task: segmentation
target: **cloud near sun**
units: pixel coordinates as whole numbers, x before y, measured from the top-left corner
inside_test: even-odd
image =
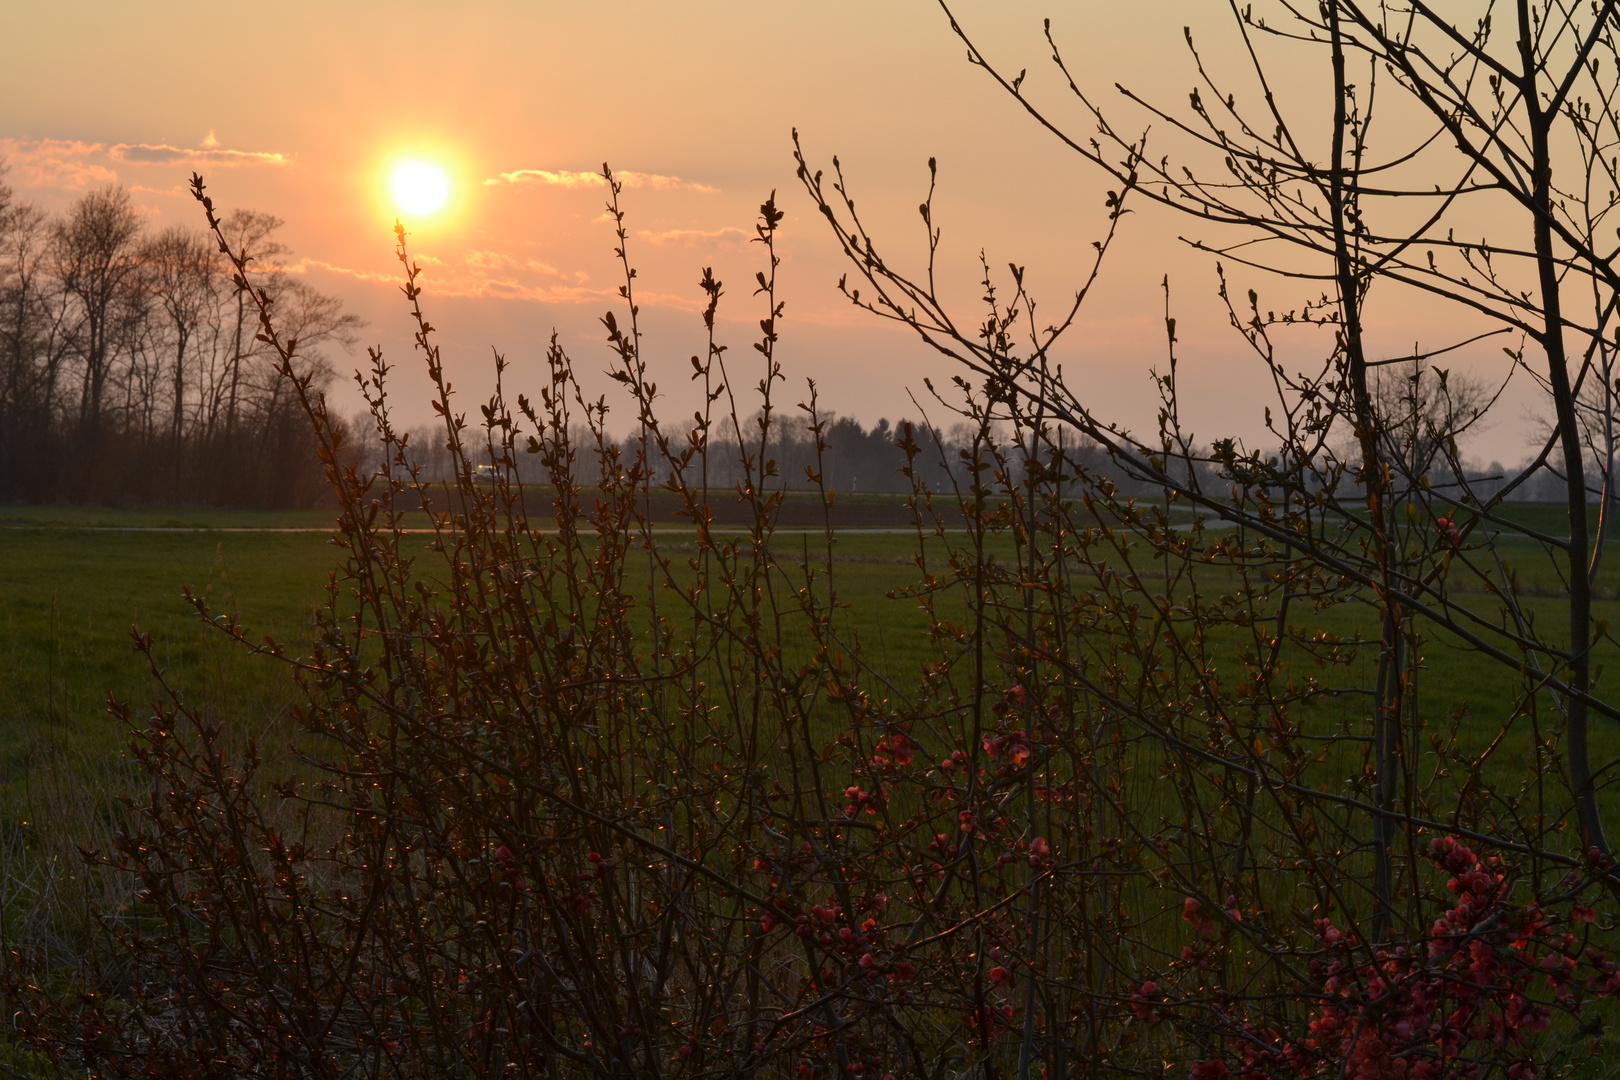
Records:
[[[51,194],[72,199],[87,190],[123,182],[133,191],[169,194],[182,190],[144,187],[138,180],[178,168],[283,168],[296,163],[291,153],[243,150],[221,146],[212,133],[195,147],[139,142],[91,142],[57,139],[0,139],[0,166],[5,167],[4,182],[28,198]],[[616,287],[595,285],[584,270],[569,270],[525,254],[471,247],[436,258],[424,256],[428,289],[437,296],[529,301],[553,304],[598,304],[617,300]],[[575,191],[603,190],[607,183],[600,173],[568,170],[518,169],[483,181],[486,186],[540,186]],[[738,226],[637,231],[637,239],[654,247],[702,247],[745,243],[750,233]],[[375,285],[397,285],[396,271],[357,268],[319,258],[304,257],[281,266],[284,271],[297,274],[326,274]],[[626,188],[706,194],[720,189],[677,176],[625,170],[613,174]],[[642,290],[637,296],[641,303],[686,311],[701,310],[696,297]]]
[[[0,161],[10,168],[9,182],[25,189],[79,191],[119,182],[116,166],[132,167],[174,165],[222,167],[277,167],[291,164],[291,155],[274,152],[246,151],[221,147],[211,138],[195,149],[162,144],[124,143],[109,144],[55,139],[0,139]]]
[[[613,304],[620,298],[615,286],[593,286],[586,271],[567,272],[541,261],[488,250],[470,250],[458,258],[442,259],[427,255],[418,256],[429,298],[486,299],[529,301],[551,304]],[[399,272],[359,269],[306,256],[279,266],[285,272],[303,275],[324,273],[351,280],[394,287],[399,284]],[[644,290],[638,293],[638,303],[694,313],[701,310],[702,304],[693,297]]]
[[[80,190],[115,183],[118,179],[115,171],[92,159],[106,157],[106,145],[54,139],[32,140],[0,139],[0,158],[10,169],[9,182],[26,188]]]
[[[188,164],[222,166],[262,165],[279,166],[289,164],[290,156],[279,153],[235,150],[221,147],[182,148],[159,144],[116,144],[107,149],[107,153],[113,160],[141,164]]]
[[[600,173],[586,171],[521,169],[503,173],[484,181],[486,186],[505,184],[517,185],[534,184],[567,188],[605,187],[607,181]],[[718,188],[673,176],[617,170],[614,175],[627,189],[644,187],[659,190],[685,190],[710,193],[717,192]]]

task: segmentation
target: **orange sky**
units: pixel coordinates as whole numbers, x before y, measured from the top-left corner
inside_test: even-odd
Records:
[[[849,310],[832,288],[843,268],[793,174],[789,130],[796,126],[817,159],[840,155],[861,205],[897,254],[920,255],[927,157],[939,158],[945,273],[953,295],[973,303],[981,246],[997,267],[1016,259],[1055,310],[1079,278],[1105,222],[1099,178],[1058,147],[973,69],[932,0],[853,0],[427,4],[418,2],[243,5],[57,2],[8,11],[8,63],[0,68],[0,148],[16,193],[56,207],[93,185],[122,182],[157,222],[200,222],[183,185],[192,168],[203,172],[219,204],[272,211],[314,285],[340,295],[369,321],[364,336],[413,371],[404,305],[395,291],[387,168],[403,156],[438,161],[453,183],[446,211],[408,226],[428,270],[428,305],[469,413],[486,387],[492,345],[516,361],[519,390],[553,326],[595,386],[609,358],[597,323],[617,286],[602,191],[587,178],[606,160],[633,179],[625,200],[649,336],[646,354],[673,410],[688,411],[683,370],[700,341],[698,276],[708,264],[728,283],[726,339],[741,354],[761,314],[748,292],[759,250],[746,242],[757,206],[773,188],[788,215],[782,226],[783,356],[795,401],[807,376],[818,379],[825,405],[866,421],[917,414],[906,393],[952,370],[902,333]],[[1169,272],[1181,321],[1183,383],[1199,434],[1258,434],[1264,403],[1259,373],[1213,305],[1213,263],[1175,242],[1188,222],[1148,214],[1134,220],[1067,353],[1068,369],[1102,410],[1143,429],[1153,417],[1148,365],[1163,361],[1161,276]],[[1102,95],[1116,79],[1152,87],[1169,103],[1182,102],[1193,78],[1180,28],[1190,21],[1217,56],[1230,41],[1225,4],[1209,0],[1141,0],[1132,4],[965,0],[956,9],[967,27],[1012,71],[1029,66],[1029,93],[1062,102],[1039,32],[1048,13],[1075,69]],[[1506,459],[1522,454],[1523,424],[1516,415],[1494,429],[1477,450]],[[404,382],[399,401],[409,417],[426,417],[419,382]],[[1315,72],[1293,70],[1305,93]],[[1406,327],[1390,334],[1410,348]]]

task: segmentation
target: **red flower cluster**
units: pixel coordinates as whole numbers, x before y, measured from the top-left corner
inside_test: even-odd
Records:
[[[1182,918],[1197,935],[1204,938],[1211,938],[1217,935],[1217,921],[1205,911],[1200,901],[1192,897],[1184,898]]]
[[[1145,1023],[1155,1023],[1160,1019],[1156,1006],[1162,1000],[1158,985],[1155,981],[1150,980],[1143,983],[1131,996],[1130,1008],[1139,1020]]]
[[[1432,840],[1427,856],[1449,875],[1446,885],[1454,900],[1419,943],[1376,950],[1369,959],[1359,938],[1324,918],[1316,922],[1316,937],[1325,955],[1310,963],[1322,998],[1300,1038],[1286,1039],[1274,1029],[1250,1024],[1237,1011],[1227,1015],[1227,1045],[1237,1059],[1239,1080],[1267,1080],[1278,1077],[1347,1077],[1356,1080],[1443,1080],[1478,1077],[1487,1061],[1503,1066],[1511,1080],[1536,1080],[1530,1041],[1550,1025],[1553,1006],[1574,1010],[1576,976],[1583,960],[1594,973],[1585,985],[1602,997],[1620,993],[1620,968],[1564,930],[1537,904],[1512,904],[1506,870],[1497,856],[1481,857],[1453,837]],[[1157,982],[1144,982],[1127,1005],[1142,1022],[1157,1022],[1166,1003]],[[1202,938],[1214,935],[1216,922],[1195,898],[1186,898],[1181,916]],[[1190,1080],[1225,1080],[1231,1059],[1194,1062]],[[1572,927],[1587,924],[1592,909],[1576,903],[1567,920]],[[1228,898],[1228,914],[1235,914],[1235,899]]]
[[[1033,756],[1033,745],[1025,733],[1020,731],[997,736],[985,735],[981,741],[985,754],[994,759],[1003,759],[1006,764],[1016,769],[1025,766]]]
[[[871,763],[872,767],[879,769],[891,764],[894,768],[903,768],[913,761],[916,750],[915,744],[903,733],[894,733],[874,746],[874,756]]]
[[[1510,1051],[1549,1026],[1551,1010],[1532,1000],[1533,983],[1540,977],[1559,993],[1575,963],[1567,951],[1576,943],[1572,934],[1556,935],[1537,905],[1510,907],[1500,861],[1493,856],[1483,860],[1452,837],[1434,839],[1428,855],[1452,875],[1446,885],[1457,902],[1434,921],[1424,950],[1379,951],[1374,960],[1355,963],[1346,958],[1317,966],[1327,1000],[1311,1024],[1305,1047],[1359,1080],[1432,1080],[1451,1075],[1468,1075],[1480,1050]],[[1318,932],[1323,944],[1349,955],[1349,937],[1322,919]],[[1535,1070],[1526,1062],[1516,1062],[1515,1080],[1531,1080]]]

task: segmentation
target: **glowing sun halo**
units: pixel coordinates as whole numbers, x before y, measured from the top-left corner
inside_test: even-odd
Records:
[[[398,206],[407,213],[417,215],[431,214],[443,206],[449,194],[449,183],[443,171],[432,165],[420,162],[409,162],[400,165],[393,170],[391,183],[393,195]]]

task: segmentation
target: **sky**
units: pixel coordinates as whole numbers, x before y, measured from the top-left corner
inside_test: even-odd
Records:
[[[223,5],[2,0],[11,48],[0,72],[0,152],[17,195],[59,209],[90,188],[122,183],[154,225],[202,223],[185,183],[198,170],[221,208],[248,207],[282,217],[293,268],[366,319],[363,343],[380,347],[400,371],[393,401],[408,422],[430,415],[394,257],[393,222],[404,219],[451,376],[469,414],[490,390],[493,350],[508,357],[516,390],[535,377],[554,329],[590,389],[612,395],[601,316],[615,305],[619,276],[598,173],[606,161],[620,174],[652,375],[677,416],[690,412],[689,355],[702,350],[700,272],[710,265],[726,284],[720,334],[735,356],[747,355],[763,310],[750,285],[764,255],[749,239],[760,203],[774,191],[785,216],[779,236],[783,396],[800,401],[814,378],[823,407],[863,420],[947,416],[923,383],[943,384],[957,370],[902,329],[852,309],[834,287],[846,267],[794,173],[792,130],[822,169],[838,155],[860,209],[895,260],[920,268],[927,249],[917,207],[928,187],[927,159],[939,161],[940,288],[971,323],[983,257],[996,269],[1016,261],[1049,311],[1063,307],[1091,266],[1091,244],[1107,229],[1104,177],[1043,132],[974,66],[934,0],[630,0],[612,5],[530,2]],[[1131,216],[1062,353],[1066,375],[1098,413],[1145,432],[1156,414],[1151,368],[1165,364],[1165,281],[1178,322],[1180,374],[1188,419],[1198,436],[1261,439],[1268,382],[1216,303],[1214,263],[1179,240],[1189,224],[1162,212]],[[1084,131],[1041,37],[1044,16],[1085,88],[1140,125],[1110,88],[1119,80],[1182,104],[1195,76],[1181,30],[1188,25],[1216,63],[1237,61],[1227,5],[1216,1],[962,0],[952,7],[965,30],[1009,73],[1028,68],[1026,92]],[[389,188],[392,169],[406,161],[432,163],[449,181],[445,207],[430,215],[404,213]],[[1524,453],[1529,407],[1510,395],[1504,417],[1479,437],[1474,453],[1514,461]],[[1424,333],[1431,348],[1447,330],[1406,313],[1372,334],[1395,355]],[[1322,71],[1285,59],[1278,74],[1292,96],[1325,92]],[[1282,282],[1254,281],[1280,311],[1305,297]],[[1503,374],[1489,347],[1457,358],[1490,379]],[[347,411],[359,402],[339,385],[333,398]],[[1296,342],[1302,357],[1321,353],[1320,340]],[[347,375],[365,356],[337,358]]]

